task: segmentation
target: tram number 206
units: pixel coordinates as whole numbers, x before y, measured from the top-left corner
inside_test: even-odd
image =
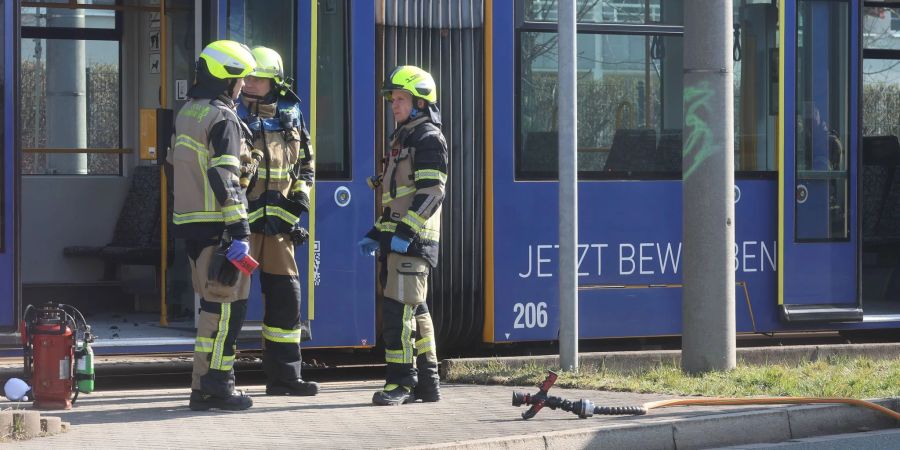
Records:
[[[544,302],[535,303],[529,302],[527,303],[515,303],[513,309],[516,316],[514,323],[514,329],[535,328],[543,328],[547,326],[548,321],[547,304]]]

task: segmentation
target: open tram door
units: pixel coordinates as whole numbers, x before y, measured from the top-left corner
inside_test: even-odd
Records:
[[[814,321],[862,321],[863,313],[860,291],[858,165],[860,145],[860,28],[862,0],[781,0],[779,11],[780,26],[779,141],[778,303],[782,319],[789,322]]]
[[[15,53],[9,49],[16,36],[16,17],[15,2],[4,2],[0,7],[0,51],[0,58],[3,62],[3,67],[0,71],[0,120],[2,127],[0,134],[0,337],[0,343],[6,342],[6,334],[16,329],[17,319],[17,306],[14,300],[18,295],[18,282],[15,269],[17,261],[18,245],[15,238],[17,211],[14,195],[16,185],[15,160],[16,117],[15,110],[15,64],[13,64]]]

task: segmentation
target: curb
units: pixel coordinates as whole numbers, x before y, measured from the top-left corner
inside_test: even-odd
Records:
[[[895,359],[900,358],[900,343],[876,343],[874,344],[847,344],[738,348],[736,352],[738,361],[748,365],[792,364],[836,357],[866,357],[874,360]],[[643,371],[665,365],[681,366],[681,350],[664,350],[662,351],[640,351],[585,353],[579,355],[580,364],[602,367],[610,371],[619,372]],[[554,355],[535,356],[476,358],[445,359],[441,361],[441,375],[444,379],[454,366],[475,367],[495,362],[500,362],[511,367],[520,367],[533,364],[547,368],[559,367],[559,355]]]
[[[671,421],[662,419],[654,420],[653,413],[641,419],[644,423],[637,425],[625,425],[595,426],[578,429],[508,437],[461,441],[408,448],[421,449],[449,448],[454,449],[561,449],[582,448],[631,449],[635,448],[669,450],[692,448],[705,448],[785,442],[794,439],[804,439],[832,435],[890,429],[900,426],[900,422],[875,411],[846,405],[814,405],[806,406],[771,407],[761,410],[756,410],[706,414],[701,416]],[[899,399],[880,399],[872,402],[896,411],[900,405]]]

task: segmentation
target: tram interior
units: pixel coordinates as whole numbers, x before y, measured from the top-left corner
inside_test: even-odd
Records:
[[[196,47],[194,0],[169,0],[166,21],[161,20],[158,2],[124,1],[116,10],[30,7],[25,2],[21,10],[20,72],[21,100],[21,273],[23,305],[52,301],[75,305],[84,313],[96,336],[106,342],[163,337],[191,338],[194,334],[193,295],[181,242],[168,238],[168,327],[160,327],[161,178],[156,156],[154,111],[162,106],[161,70],[167,70],[166,106],[177,111],[191,83]],[[87,2],[99,8],[116,4],[113,0]]]
[[[862,276],[863,308],[867,316],[897,315],[897,304],[900,297],[900,142],[896,135],[864,137],[862,175]]]

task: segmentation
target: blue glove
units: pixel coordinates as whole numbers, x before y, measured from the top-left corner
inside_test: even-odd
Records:
[[[410,245],[410,241],[408,241],[395,235],[391,241],[391,250],[394,252],[404,254],[406,253]]]
[[[236,261],[241,259],[248,254],[249,250],[249,242],[244,240],[233,240],[226,253],[227,258],[232,261]]]
[[[364,237],[363,239],[358,242],[359,249],[360,253],[364,256],[373,256],[378,248],[380,243],[368,237]]]

